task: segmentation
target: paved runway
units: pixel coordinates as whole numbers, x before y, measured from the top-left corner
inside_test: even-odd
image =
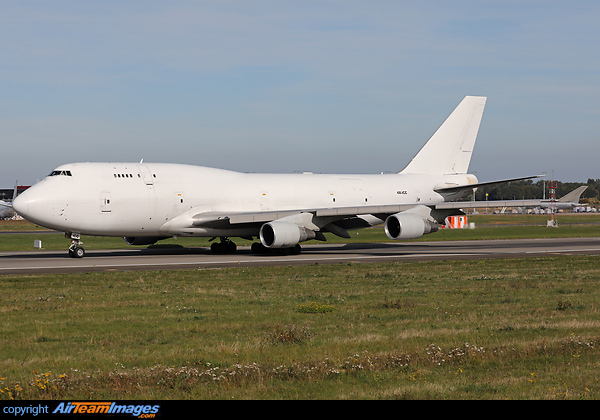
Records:
[[[67,251],[42,251],[4,252],[0,253],[0,275],[20,274],[90,272],[141,270],[203,269],[225,267],[240,267],[282,265],[301,265],[406,261],[539,257],[554,255],[565,255],[600,254],[600,238],[562,238],[556,239],[500,240],[388,243],[332,245],[305,245],[301,254],[293,256],[261,255],[253,255],[248,248],[240,247],[237,253],[232,255],[214,255],[206,248],[95,250],[87,250],[84,259],[69,258]]]

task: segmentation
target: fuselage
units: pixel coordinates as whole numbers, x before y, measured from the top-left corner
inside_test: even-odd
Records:
[[[74,163],[59,166],[48,176],[15,199],[13,206],[25,218],[42,226],[70,233],[75,232],[86,235],[111,236],[171,236],[184,234],[194,236],[223,236],[221,231],[205,227],[191,229],[186,221],[196,215],[211,212],[220,213],[263,212],[362,206],[407,204],[424,205],[458,199],[459,195],[445,196],[433,191],[436,186],[463,185],[478,182],[473,175],[379,174],[374,175],[282,174],[264,174],[244,173],[191,165],[156,163]],[[235,233],[230,236],[255,235],[252,231]]]

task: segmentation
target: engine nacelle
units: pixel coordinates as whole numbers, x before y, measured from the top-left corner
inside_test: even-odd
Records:
[[[125,237],[123,238],[126,243],[130,245],[151,245],[157,242],[157,241],[169,238],[170,237]]]
[[[299,243],[305,241],[316,238],[316,233],[313,231],[292,223],[277,221],[262,224],[259,234],[261,242],[266,248],[288,248],[293,247]]]
[[[405,213],[396,213],[387,218],[384,225],[386,234],[390,239],[398,240],[399,239],[416,239],[426,234],[434,232],[438,230],[437,225],[429,222],[417,214]]]

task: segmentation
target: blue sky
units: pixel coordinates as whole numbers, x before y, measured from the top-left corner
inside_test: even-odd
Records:
[[[553,172],[558,180],[583,182],[600,176],[600,2],[594,1],[301,1],[32,1],[1,1],[0,7],[0,140],[2,147],[0,187],[34,183],[60,164],[81,161],[134,161],[187,163],[251,172],[377,173],[402,169],[465,95],[480,95],[489,97],[470,167],[481,181]]]

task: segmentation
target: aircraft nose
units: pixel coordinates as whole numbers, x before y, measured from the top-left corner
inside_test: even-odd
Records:
[[[27,215],[29,207],[29,199],[27,193],[28,192],[23,192],[23,193],[16,197],[13,201],[12,205],[14,210],[20,215],[24,217]]]

